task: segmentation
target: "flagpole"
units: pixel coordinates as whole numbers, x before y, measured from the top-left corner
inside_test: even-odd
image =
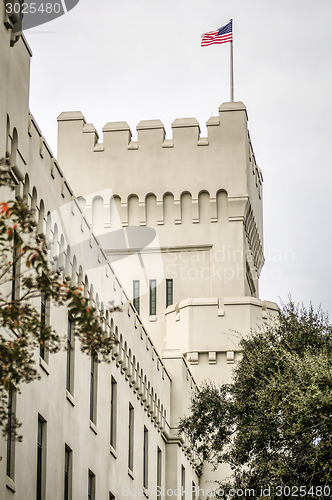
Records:
[[[233,26],[232,27],[232,39],[230,43],[230,101],[233,102],[234,102],[234,85],[233,66]],[[233,23],[233,22],[232,18],[230,21]]]

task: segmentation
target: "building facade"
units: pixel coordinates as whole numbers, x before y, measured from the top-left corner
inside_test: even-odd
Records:
[[[102,143],[95,129],[80,112],[64,112],[59,117],[58,158],[54,156],[29,110],[29,78],[31,51],[24,37],[13,33],[13,24],[18,20],[7,16],[3,1],[0,5],[0,156],[8,158],[17,181],[16,194],[26,198],[37,214],[37,224],[48,240],[50,262],[66,278],[79,285],[105,316],[109,329],[118,339],[110,363],[97,364],[82,352],[73,337],[67,311],[50,305],[49,320],[71,346],[70,357],[67,351],[35,358],[41,379],[23,387],[15,402],[17,418],[22,422],[23,442],[9,447],[6,439],[0,438],[0,498],[35,500],[137,498],[141,497],[189,499],[201,497],[219,475],[205,467],[202,477],[197,476],[197,457],[177,428],[179,418],[187,413],[192,392],[205,378],[220,383],[230,380],[232,368],[240,355],[238,341],[277,309],[274,303],[259,300],[259,276],[263,263],[262,198],[262,174],[256,163],[247,127],[247,110],[242,102],[221,104],[218,115],[207,120],[208,138],[201,137],[198,123],[194,118],[176,119],[172,125],[172,139],[166,139],[163,125],[159,120],[143,121],[137,125],[137,141],[133,142],[127,122],[110,122],[104,126]],[[111,302],[121,306],[121,312],[109,314],[106,307]]]

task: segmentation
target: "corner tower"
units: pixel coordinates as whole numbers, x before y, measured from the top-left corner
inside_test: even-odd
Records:
[[[109,122],[103,129],[103,142],[98,142],[98,135],[93,125],[88,124],[81,112],[64,112],[59,117],[58,158],[75,192],[79,195],[95,231],[99,237],[129,295],[133,300],[157,347],[168,352],[178,350],[187,358],[198,381],[210,377],[218,382],[228,380],[230,371],[226,365],[233,363],[237,355],[238,337],[247,333],[267,316],[267,310],[277,306],[259,300],[259,275],[264,262],[262,214],[262,174],[256,162],[247,126],[247,109],[241,101],[221,104],[218,114],[207,121],[208,136],[201,137],[199,124],[195,118],[176,119],[172,124],[172,139],[166,139],[164,126],[160,120],[141,121],[137,127],[137,141],[131,141],[131,133],[127,122]],[[135,239],[134,235],[146,233],[147,228],[152,229],[158,238],[144,246],[144,237]],[[131,273],[128,258],[135,255],[141,263]],[[123,245],[115,249],[114,242],[123,231]],[[214,370],[215,364],[223,365],[225,369]]]

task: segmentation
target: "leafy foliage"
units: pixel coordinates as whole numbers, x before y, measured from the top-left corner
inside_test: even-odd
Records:
[[[18,391],[21,384],[31,382],[39,377],[35,366],[36,352],[42,347],[53,353],[61,349],[62,341],[59,335],[45,319],[41,313],[41,298],[57,306],[65,306],[71,319],[76,337],[80,339],[82,352],[95,356],[98,360],[108,360],[115,338],[109,335],[104,319],[97,310],[83,294],[82,289],[63,280],[60,274],[52,269],[49,263],[46,240],[43,235],[37,234],[34,211],[29,208],[23,200],[15,199],[0,203],[0,380],[0,425],[6,433],[10,433],[12,438],[17,438],[18,421],[8,414],[8,393]],[[13,187],[9,168],[5,161],[1,159],[0,172],[0,186]],[[120,308],[110,307],[111,312]]]
[[[229,463],[232,470],[230,480],[222,485],[227,488],[259,488],[264,485],[303,485],[307,487],[328,484],[332,478],[332,443],[331,439],[332,389],[331,366],[332,342],[332,330],[327,317],[322,311],[297,306],[291,301],[281,309],[279,319],[263,330],[254,333],[248,338],[241,341],[242,357],[235,369],[233,383],[219,387],[209,382],[202,386],[192,400],[190,416],[181,420],[180,431],[184,432],[204,459],[216,466],[221,463]]]

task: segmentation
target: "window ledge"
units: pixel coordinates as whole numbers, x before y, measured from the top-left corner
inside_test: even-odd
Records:
[[[133,473],[129,467],[128,469],[128,474],[131,478],[132,479],[134,480],[134,476]]]
[[[75,407],[75,400],[73,395],[67,390],[66,391],[66,398],[73,407]]]
[[[149,321],[152,322],[156,322],[157,320],[157,316],[155,315],[150,315],[149,317]]]
[[[117,456],[116,451],[112,445],[110,445],[110,452],[113,456],[113,457],[117,459]]]
[[[47,375],[51,374],[50,373],[50,369],[49,366],[45,360],[43,358],[39,357],[39,364],[43,370],[44,370]]]
[[[95,423],[90,420],[90,427],[93,432],[97,435],[97,428]]]
[[[12,491],[13,492],[17,491],[16,490],[16,488],[14,480],[8,476],[6,476],[6,487]]]

